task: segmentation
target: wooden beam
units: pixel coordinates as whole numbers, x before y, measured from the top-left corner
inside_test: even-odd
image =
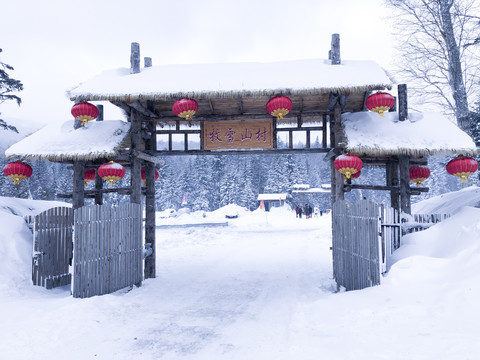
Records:
[[[266,149],[244,150],[190,150],[186,151],[182,150],[174,150],[170,151],[166,150],[161,151],[151,152],[151,156],[167,156],[190,155],[236,155],[243,156],[241,155],[260,154],[276,154],[299,153],[325,153],[329,152],[332,148],[314,148],[306,149],[308,148],[278,149],[274,148],[272,149]]]
[[[371,190],[390,191],[395,190],[393,191],[398,191],[400,190],[400,186],[389,186],[375,185],[353,184],[345,184],[343,187],[349,191],[353,189]],[[414,191],[420,193],[429,191],[429,188],[425,187],[418,187],[410,188],[409,186],[408,191]]]
[[[132,149],[132,154],[136,157],[143,160],[154,164],[159,166],[163,166],[165,163],[163,160],[144,152],[136,149],[134,149],[133,151]]]
[[[137,100],[132,103],[127,105],[136,110],[141,114],[148,117],[154,118],[158,118],[158,114],[146,108]]]
[[[95,198],[95,196],[99,194],[114,193],[119,193],[124,195],[128,195],[131,191],[131,187],[123,187],[121,188],[104,188],[100,189],[84,190],[84,196],[90,198]],[[73,193],[66,193],[62,194],[60,193],[55,195],[59,198],[73,198]]]
[[[221,115],[217,114],[201,116],[202,115],[195,115],[192,120],[195,122],[214,121],[246,120],[263,120],[272,118],[266,113],[262,113],[260,114],[247,114],[225,115]],[[299,115],[301,115],[302,122],[312,118],[317,118],[321,119],[323,115],[330,112],[329,110],[313,112],[309,112],[300,114],[299,111],[292,110],[288,115],[282,119],[286,120],[281,122],[287,122],[296,123]],[[157,119],[153,117],[149,120],[156,120],[164,122],[173,123],[179,118],[175,116],[164,116],[158,115]],[[182,123],[188,123],[184,120],[181,120]],[[150,119],[144,119],[147,121]],[[116,105],[118,104],[114,103]]]

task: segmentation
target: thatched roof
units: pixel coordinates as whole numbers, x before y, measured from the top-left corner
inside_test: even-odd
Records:
[[[477,154],[477,149],[474,142],[469,136],[446,117],[437,113],[426,113],[410,112],[407,121],[398,122],[398,113],[394,112],[385,113],[385,118],[376,113],[363,111],[356,113],[347,113],[342,115],[342,122],[344,147],[346,152],[362,156],[408,155],[415,156],[425,156],[437,154]]]
[[[62,161],[85,160],[93,160],[101,158],[113,158],[118,154],[118,150],[123,148],[128,139],[130,124],[119,120],[99,121],[90,121],[86,127],[74,129],[74,120],[70,120],[62,124],[54,123],[47,126],[13,145],[5,151],[6,158],[10,160],[12,159]]]
[[[124,68],[107,71],[67,92],[71,100],[82,100],[86,101],[101,100],[132,102],[136,100],[163,100],[184,97],[207,98],[220,98],[224,97],[235,98],[239,96],[271,96],[279,94],[292,95],[302,94],[307,95],[327,94],[331,92],[354,93],[363,93],[370,90],[392,88],[393,82],[382,68],[373,61],[344,61],[339,65],[331,65],[329,60],[314,59],[310,60],[288,61],[269,63],[238,63],[183,65],[167,65],[144,68],[139,74],[130,74],[130,69]]]

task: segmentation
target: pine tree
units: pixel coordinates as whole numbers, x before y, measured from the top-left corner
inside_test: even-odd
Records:
[[[7,64],[0,61],[0,104],[5,101],[12,100],[16,101],[19,106],[21,103],[21,98],[11,92],[19,91],[23,91],[23,84],[18,80],[11,78],[7,72],[7,70],[14,70],[14,68]],[[14,131],[18,133],[17,129],[13,126],[7,124],[4,120],[0,118],[0,128],[8,129]],[[0,54],[2,50],[0,47]]]

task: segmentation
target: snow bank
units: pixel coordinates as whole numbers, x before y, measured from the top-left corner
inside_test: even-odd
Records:
[[[412,213],[417,214],[454,214],[461,210],[465,206],[480,207],[480,188],[474,185],[460,190],[443,194],[412,204]]]

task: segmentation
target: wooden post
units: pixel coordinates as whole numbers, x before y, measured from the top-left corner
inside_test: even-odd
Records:
[[[99,112],[99,115],[97,116],[96,121],[103,121],[104,119],[104,106],[102,105],[98,105],[96,106]]]
[[[134,203],[141,204],[141,161],[134,153],[135,150],[141,151],[141,122],[140,118],[136,114],[136,110],[132,109],[130,116],[131,128],[130,132],[131,134],[131,189],[130,202]]]
[[[73,188],[72,201],[73,209],[77,209],[84,206],[84,179],[85,161],[75,161],[74,164]]]
[[[145,222],[145,244],[148,244],[152,250],[151,254],[145,258],[144,275],[145,279],[156,277],[156,231],[155,214],[156,210],[155,205],[155,172],[154,163],[150,162],[146,162],[146,188],[145,211],[146,215]],[[156,151],[156,122],[152,121],[147,123],[147,125],[150,136],[145,142],[145,147],[147,151]],[[153,109],[153,103],[149,101],[147,105],[150,110]]]
[[[332,34],[331,48],[330,55],[331,63],[332,65],[336,65],[341,64],[340,47],[340,35],[338,34]]]
[[[410,184],[409,169],[410,166],[409,161],[409,156],[405,155],[400,155],[399,158],[400,187],[400,207],[402,212],[409,214],[411,214],[411,206],[409,184]]]
[[[131,51],[130,64],[131,62],[130,74],[133,74],[140,73],[140,47],[139,43],[133,42],[131,44]]]
[[[337,171],[334,166],[334,162],[335,158],[332,156],[331,163],[331,175],[332,206],[338,200],[344,200],[344,178],[342,174]],[[341,109],[338,103],[335,106],[333,115],[330,116],[330,128],[333,134],[331,134],[332,148],[339,148],[341,140],[339,135],[341,130]]]
[[[144,66],[145,68],[150,67],[152,67],[152,58],[150,57],[144,57]]]
[[[386,168],[386,186],[399,186],[399,174],[398,163],[391,161],[387,161]],[[391,190],[390,193],[391,207],[395,209],[400,209],[399,204],[399,192],[396,190]]]
[[[407,88],[406,84],[399,84],[398,87],[398,105],[399,117],[399,121],[405,121],[408,117],[408,111],[407,92]]]
[[[98,169],[97,169],[95,177],[95,189],[98,190],[102,190],[103,188],[103,180],[98,174]],[[98,191],[95,195],[95,204],[98,205],[103,205],[103,193],[100,191]]]
[[[156,274],[155,267],[156,267],[155,240],[156,225],[155,222],[155,171],[154,164],[148,161],[145,166],[146,170],[146,198],[145,202],[146,206],[145,213],[146,211],[145,228],[145,245],[150,244],[152,251],[151,255],[147,256],[145,259],[144,275],[145,279],[150,278],[155,278]]]

